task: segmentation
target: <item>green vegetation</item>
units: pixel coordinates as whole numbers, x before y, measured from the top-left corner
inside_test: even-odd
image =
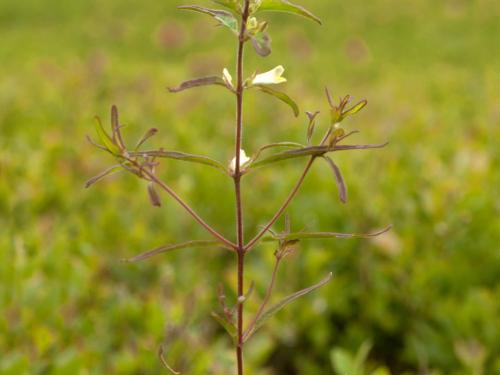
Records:
[[[500,10],[496,0],[465,1],[457,0],[398,2],[383,1],[296,0],[324,19],[321,27],[292,16],[265,15],[272,19],[273,53],[265,60],[249,54],[247,74],[267,63],[269,70],[287,60],[287,91],[303,109],[297,120],[287,106],[262,95],[246,95],[246,131],[243,148],[250,154],[263,144],[288,139],[302,141],[308,128],[304,110],[328,112],[322,89],[327,84],[335,97],[349,93],[370,103],[348,126],[364,131],[357,139],[375,143],[390,140],[390,146],[381,152],[336,154],[335,159],[344,171],[351,199],[346,206],[336,202],[336,189],[328,165],[316,164],[290,211],[295,229],[347,232],[372,232],[387,222],[396,225],[390,233],[373,240],[346,239],[305,241],[292,261],[284,261],[276,292],[284,296],[318,281],[318,276],[333,271],[334,279],[325,287],[283,311],[247,345],[248,373],[263,374],[492,374],[500,371],[500,255],[499,150]],[[200,88],[176,97],[165,90],[186,77],[221,74],[224,67],[234,66],[235,55],[226,47],[234,39],[214,26],[215,22],[174,8],[190,2],[113,0],[68,2],[24,0],[0,2],[0,374],[155,374],[163,371],[155,352],[164,341],[167,360],[187,374],[230,374],[235,367],[231,344],[210,314],[216,304],[218,282],[223,281],[228,292],[235,282],[233,259],[215,249],[181,250],[134,265],[119,262],[149,249],[185,238],[203,238],[203,232],[172,202],[164,198],[162,210],[149,206],[146,184],[124,174],[114,176],[91,192],[84,190],[84,181],[101,170],[105,162],[84,139],[94,132],[94,114],[107,119],[110,102],[119,105],[129,141],[139,139],[145,128],[158,127],[154,146],[210,155],[226,164],[232,157],[234,100],[222,90]],[[217,178],[218,171],[200,166],[186,172],[184,162],[170,161],[160,173],[219,230],[230,237],[234,227],[233,203],[219,197],[233,195],[231,181]],[[250,188],[243,191],[250,218],[270,217],[297,177],[297,161],[283,162],[279,175],[264,167],[248,176]],[[263,244],[249,260],[247,274],[262,296],[273,262],[273,244]],[[263,222],[248,221],[247,236],[253,234]],[[250,301],[248,309],[257,309],[259,300]],[[324,116],[317,129],[328,126]]]

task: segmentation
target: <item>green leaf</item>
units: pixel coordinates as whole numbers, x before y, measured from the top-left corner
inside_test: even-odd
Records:
[[[227,87],[226,84],[222,78],[217,76],[211,76],[207,77],[198,78],[186,81],[182,83],[176,87],[169,87],[168,90],[172,93],[177,93],[189,89],[202,86],[214,85],[218,85],[222,86]]]
[[[286,94],[282,92],[269,87],[270,86],[258,85],[257,85],[253,87],[255,87],[265,93],[273,96],[277,98],[290,106],[294,113],[295,117],[299,116],[300,111],[298,106],[293,99],[292,99]]]
[[[261,11],[275,11],[291,13],[305,17],[310,19],[316,22],[321,25],[322,23],[320,19],[312,13],[303,7],[299,5],[294,4],[289,1],[285,0],[262,0],[261,5],[258,10]]]
[[[285,298],[281,301],[267,310],[257,321],[251,332],[247,335],[247,339],[268,321],[272,317],[278,312],[292,302],[303,296],[304,296],[325,285],[332,279],[332,273],[329,273],[325,278],[318,283],[312,286],[299,291]]]
[[[136,157],[152,157],[167,158],[206,165],[227,173],[227,168],[219,162],[215,160],[205,156],[195,155],[181,152],[173,151],[153,150],[155,151],[131,152],[129,156]]]
[[[269,35],[264,32],[260,32],[251,37],[251,42],[253,47],[257,54],[263,57],[264,57],[268,56],[271,52],[271,39]]]
[[[214,240],[195,240],[173,245],[167,245],[159,247],[134,257],[133,258],[123,259],[123,261],[129,263],[133,263],[141,261],[147,259],[156,255],[176,250],[199,247],[213,247],[224,246],[221,242]]]
[[[269,144],[261,147],[258,150],[252,157],[252,161],[256,160],[260,157],[261,153],[269,149],[286,147],[284,148],[296,148],[294,149],[301,148],[305,147],[301,144],[293,142],[277,142],[275,143]]]
[[[342,119],[346,118],[346,117],[354,115],[361,111],[368,103],[367,100],[363,100],[351,108],[342,113]]]
[[[211,16],[215,19],[222,25],[228,27],[234,34],[238,35],[239,33],[238,22],[232,13],[222,10],[211,9],[199,6],[193,5],[187,6],[180,6],[177,8],[185,10],[189,10],[206,14]]]
[[[117,172],[122,170],[122,169],[121,165],[114,165],[105,170],[104,171],[88,180],[85,184],[85,188],[88,188],[104,178]]]
[[[327,156],[322,157],[327,161],[328,164],[331,168],[334,174],[335,178],[338,188],[339,192],[339,196],[342,203],[346,203],[347,201],[347,190],[344,178],[343,177],[339,167],[335,164],[333,160]]]
[[[112,139],[107,133],[104,129],[102,124],[99,118],[97,116],[96,119],[96,130],[100,140],[105,147],[113,154],[115,155],[119,155],[120,154],[120,150],[118,146],[114,143]]]
[[[366,238],[373,238],[381,235],[387,232],[392,229],[392,225],[391,225],[381,230],[373,233],[363,234],[350,234],[331,232],[306,232],[286,233],[267,236],[263,238],[263,241],[267,242],[279,240],[280,241],[287,241],[309,239],[319,239],[336,238],[343,239]]]
[[[210,0],[213,2],[223,6],[236,12],[239,13],[240,10],[239,9],[238,4],[236,0]]]
[[[236,328],[233,323],[228,320],[225,316],[222,316],[215,312],[212,312],[211,315],[226,331],[231,337],[235,341],[237,336],[237,332]]]
[[[295,150],[287,151],[270,156],[263,159],[259,161],[255,161],[246,169],[257,168],[270,164],[290,159],[298,158],[306,156],[314,156],[318,157],[330,152],[340,151],[355,150],[374,149],[381,148],[385,147],[388,143],[382,144],[354,145],[335,145],[331,147],[327,146],[313,146]]]
[[[356,371],[360,374],[362,374],[369,354],[371,350],[373,345],[371,341],[367,340],[362,343],[356,354],[354,362],[355,364]]]
[[[330,357],[333,366],[335,370],[337,375],[343,375],[347,374],[351,375],[360,375],[354,373],[353,370],[354,365],[353,364],[353,359],[351,355],[346,351],[342,349],[338,348],[332,351]]]

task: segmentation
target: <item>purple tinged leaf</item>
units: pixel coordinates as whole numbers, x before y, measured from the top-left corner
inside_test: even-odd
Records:
[[[333,101],[332,97],[328,88],[326,86],[325,89],[325,93],[327,97],[328,102],[330,106],[332,109],[336,107]]]
[[[316,118],[320,112],[321,111],[317,111],[313,113],[311,112],[306,112],[306,114],[309,120],[309,123],[307,131],[307,141],[309,145],[314,133],[316,122]]]
[[[133,263],[141,261],[152,257],[157,255],[176,250],[199,247],[225,247],[221,242],[214,240],[195,240],[173,245],[167,245],[159,247],[129,259],[125,259],[122,261],[129,263]]]
[[[265,242],[280,241],[288,241],[310,239],[326,239],[330,238],[347,239],[365,239],[374,238],[386,233],[392,229],[392,225],[390,225],[385,228],[376,232],[372,233],[360,234],[351,234],[332,232],[302,232],[290,233],[276,234],[269,236],[264,237],[263,240]]]
[[[94,146],[100,149],[101,150],[105,151],[109,153],[111,152],[105,147],[97,143],[88,135],[86,135],[86,138],[89,143]]]
[[[113,136],[113,141],[118,145],[120,149],[125,150],[126,148],[123,140],[121,134],[119,120],[118,110],[115,104],[111,108],[111,120]]]
[[[157,134],[158,133],[158,129],[154,128],[150,128],[146,133],[139,141],[135,147],[135,150],[138,150],[140,147],[142,145],[150,138]]]
[[[257,54],[261,56],[262,57],[267,57],[271,52],[271,40],[270,36],[266,33],[265,32],[261,32],[251,37],[251,42],[253,47]]]
[[[148,194],[151,204],[156,207],[161,207],[161,201],[160,197],[155,188],[154,184],[152,183],[153,182],[149,183],[147,188],[148,192]]]
[[[303,296],[307,295],[328,283],[332,278],[332,273],[329,273],[325,278],[318,283],[312,286],[299,291],[285,298],[281,301],[267,310],[258,320],[252,330],[252,331],[247,334],[246,339],[247,340],[274,315],[285,307],[292,302]]]
[[[85,188],[89,188],[90,187],[99,181],[108,176],[121,170],[121,165],[114,165],[88,180],[85,184]]]
[[[227,168],[219,162],[215,160],[208,157],[204,156],[189,154],[181,152],[173,151],[156,150],[152,151],[142,151],[130,152],[130,157],[149,157],[166,158],[179,160],[189,162],[206,165],[210,166],[223,172],[227,174]]]
[[[346,186],[345,181],[339,168],[330,157],[326,156],[324,156],[324,158],[334,173],[339,192],[339,196],[342,203],[346,203],[347,201],[347,190]]]
[[[209,77],[204,77],[186,81],[182,83],[176,87],[169,87],[168,90],[172,93],[177,93],[189,89],[197,87],[212,85],[219,85],[227,88],[226,84],[222,78],[217,76],[211,76]]]
[[[248,170],[258,168],[270,164],[286,160],[308,156],[320,157],[327,153],[331,152],[352,150],[376,149],[385,147],[388,143],[382,144],[354,145],[334,145],[333,147],[325,146],[312,146],[294,150],[287,151],[272,155],[261,160],[253,162],[247,169]]]

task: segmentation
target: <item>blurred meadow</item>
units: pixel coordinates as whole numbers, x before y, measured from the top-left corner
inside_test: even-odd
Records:
[[[344,172],[350,194],[347,206],[339,203],[333,176],[325,163],[317,163],[289,211],[295,229],[366,233],[394,223],[393,231],[375,240],[304,241],[295,255],[286,261],[278,279],[277,298],[313,284],[332,271],[335,277],[330,284],[279,313],[246,347],[247,373],[260,375],[327,374],[500,374],[500,2],[496,0],[350,0],[295,0],[323,18],[323,27],[292,15],[263,14],[271,23],[273,54],[264,60],[248,49],[246,75],[284,64],[289,82],[283,87],[301,106],[301,117],[295,119],[287,106],[251,90],[246,96],[244,149],[250,154],[263,144],[287,140],[305,143],[306,111],[321,110],[320,131],[327,127],[327,104],[322,90],[328,85],[335,97],[347,94],[370,101],[368,108],[348,122],[348,128],[362,130],[353,141],[363,143],[391,142],[386,149],[332,155]],[[165,88],[194,77],[221,74],[223,67],[235,68],[235,39],[207,17],[177,10],[176,6],[197,1],[107,0],[65,1],[1,0],[0,13],[0,375],[45,374],[164,374],[155,352],[164,341],[168,363],[186,374],[234,374],[233,345],[209,314],[217,307],[217,287],[222,281],[233,299],[236,257],[218,249],[184,250],[130,265],[119,261],[162,244],[208,238],[174,202],[165,196],[161,210],[149,205],[145,183],[125,174],[116,175],[85,191],[84,182],[114,161],[85,141],[85,134],[94,135],[94,115],[99,115],[108,126],[110,104],[118,105],[127,139],[134,142],[148,127],[161,130],[151,146],[209,155],[225,163],[232,157],[234,134],[234,98],[221,88],[200,88],[173,96]],[[175,161],[164,161],[160,175],[218,229],[233,239],[234,203],[231,181],[216,171]],[[300,174],[305,159],[259,170],[244,179],[247,238],[274,213]],[[265,243],[248,256],[247,283],[255,280],[257,292],[247,306],[254,312],[270,277],[274,248]]]

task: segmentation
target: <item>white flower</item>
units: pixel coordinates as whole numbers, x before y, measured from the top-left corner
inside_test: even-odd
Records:
[[[248,157],[243,149],[240,149],[240,158],[239,162],[240,166],[240,170],[249,160],[250,162],[250,158]],[[229,165],[229,169],[231,173],[234,173],[236,170],[236,157],[232,159]]]
[[[232,77],[227,68],[224,68],[223,71],[223,75],[222,77],[227,86],[233,87]]]
[[[285,70],[283,66],[280,65],[267,72],[259,74],[254,77],[252,81],[252,85],[267,85],[278,84],[286,82],[286,78],[282,77]]]

